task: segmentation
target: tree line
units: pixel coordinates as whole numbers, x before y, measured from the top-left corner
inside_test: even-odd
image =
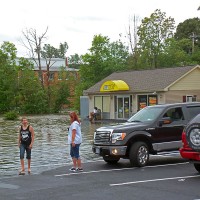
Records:
[[[71,77],[68,82],[63,80],[54,85],[50,85],[44,86],[41,81],[40,76],[36,75],[33,69],[33,62],[23,57],[18,59],[16,55],[17,51],[15,45],[9,42],[4,42],[0,47],[0,113],[2,114],[11,111],[22,114],[30,114],[51,113],[55,113],[59,112],[64,104],[69,104],[68,98],[70,94],[69,88],[69,84]]]
[[[77,86],[76,91],[77,100],[76,102],[77,108],[79,105],[79,96],[82,95],[82,91],[90,87],[107,76],[116,71],[139,70],[183,66],[200,64],[200,19],[196,18],[188,19],[183,22],[178,24],[177,29],[175,26],[175,20],[171,17],[167,17],[165,12],[161,12],[161,10],[157,9],[150,16],[142,19],[140,25],[138,25],[138,18],[134,16],[133,20],[129,24],[127,35],[123,36],[120,34],[119,40],[115,42],[111,42],[109,38],[105,36],[99,35],[94,36],[92,43],[92,47],[89,49],[89,53],[82,55],[82,64],[80,66],[80,75],[82,84]],[[128,45],[124,42],[122,42],[123,37],[127,37]]]
[[[200,63],[200,22],[199,18],[188,19],[178,25],[176,29],[175,24],[175,20],[171,17],[167,17],[165,12],[161,12],[158,8],[149,16],[141,20],[140,25],[137,25],[139,19],[134,16],[133,21],[131,21],[126,35],[119,34],[119,40],[112,42],[109,37],[100,34],[93,37],[91,46],[86,54],[82,55],[75,54],[70,56],[68,60],[69,67],[75,68],[79,69],[79,80],[74,84],[69,87],[70,82],[63,81],[53,86],[48,84],[46,88],[43,83],[40,59],[43,58],[46,60],[47,74],[49,76],[50,64],[51,58],[64,58],[68,48],[67,42],[61,43],[58,49],[49,44],[41,45],[46,35],[48,27],[42,35],[37,35],[37,31],[33,29],[27,30],[22,35],[26,38],[23,42],[24,46],[29,50],[29,58],[32,58],[37,64],[40,70],[39,77],[34,76],[33,66],[26,58],[20,58],[20,62],[16,65],[15,61],[17,50],[14,44],[5,41],[0,48],[0,114],[12,110],[17,110],[23,113],[44,113],[59,112],[62,108],[62,104],[69,105],[68,99],[70,97],[70,87],[74,86],[75,91],[74,100],[75,98],[74,109],[79,110],[80,102],[80,97],[83,93],[83,90],[87,89],[112,73],[118,71],[149,69],[172,67],[191,65],[196,65]],[[71,77],[71,83],[75,80]],[[127,42],[123,42],[125,37]]]

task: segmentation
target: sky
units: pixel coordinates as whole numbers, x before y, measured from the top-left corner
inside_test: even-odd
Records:
[[[76,53],[82,55],[88,52],[88,50],[92,45],[92,41],[95,35],[107,36],[113,42],[120,39],[119,34],[126,35],[130,21],[134,15],[141,19],[145,17],[149,17],[156,9],[160,9],[161,11],[166,13],[166,17],[173,17],[175,21],[176,25],[188,19],[196,17],[200,17],[200,11],[197,10],[200,5],[200,0],[97,0],[34,0],[1,0],[0,25],[1,23],[0,36],[0,44],[4,41],[8,41],[14,43],[18,52],[18,56],[27,57],[27,51],[20,41],[21,39],[24,40],[22,32],[31,28],[36,30],[38,35],[41,36],[45,31],[48,26],[48,29],[44,43],[58,48],[60,43],[68,42],[69,49],[66,54],[67,57]]]

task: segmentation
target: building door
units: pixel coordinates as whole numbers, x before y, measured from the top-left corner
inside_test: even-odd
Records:
[[[128,119],[130,116],[130,96],[118,96],[117,99],[117,118],[120,119]]]
[[[88,115],[89,117],[89,101],[88,96],[80,96],[80,115],[82,119],[86,119],[87,117]]]

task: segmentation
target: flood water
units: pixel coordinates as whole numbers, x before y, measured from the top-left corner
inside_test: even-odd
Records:
[[[71,159],[69,155],[69,146],[67,143],[67,137],[68,133],[67,129],[69,126],[69,119],[67,115],[41,115],[39,116],[26,116],[29,122],[33,126],[35,133],[35,140],[34,145],[32,151],[32,157],[31,168],[33,174],[38,174],[44,171],[56,168],[71,163]],[[20,168],[19,150],[18,143],[18,128],[21,123],[20,119],[15,121],[4,120],[3,118],[0,118],[0,178],[18,175]],[[81,125],[82,129],[83,142],[80,147],[80,151],[81,157],[83,162],[92,161],[100,159],[99,157],[95,155],[92,151],[93,134],[95,129],[99,127],[104,125],[108,125],[108,122],[100,123],[90,123],[89,120],[83,120]],[[27,161],[25,158],[25,166],[27,171]]]

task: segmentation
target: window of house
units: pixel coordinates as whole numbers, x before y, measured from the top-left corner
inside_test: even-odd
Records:
[[[50,72],[49,76],[49,80],[54,80],[54,73],[52,72]]]
[[[187,96],[183,96],[183,102],[196,102],[197,100],[197,96],[195,95],[185,95]]]

